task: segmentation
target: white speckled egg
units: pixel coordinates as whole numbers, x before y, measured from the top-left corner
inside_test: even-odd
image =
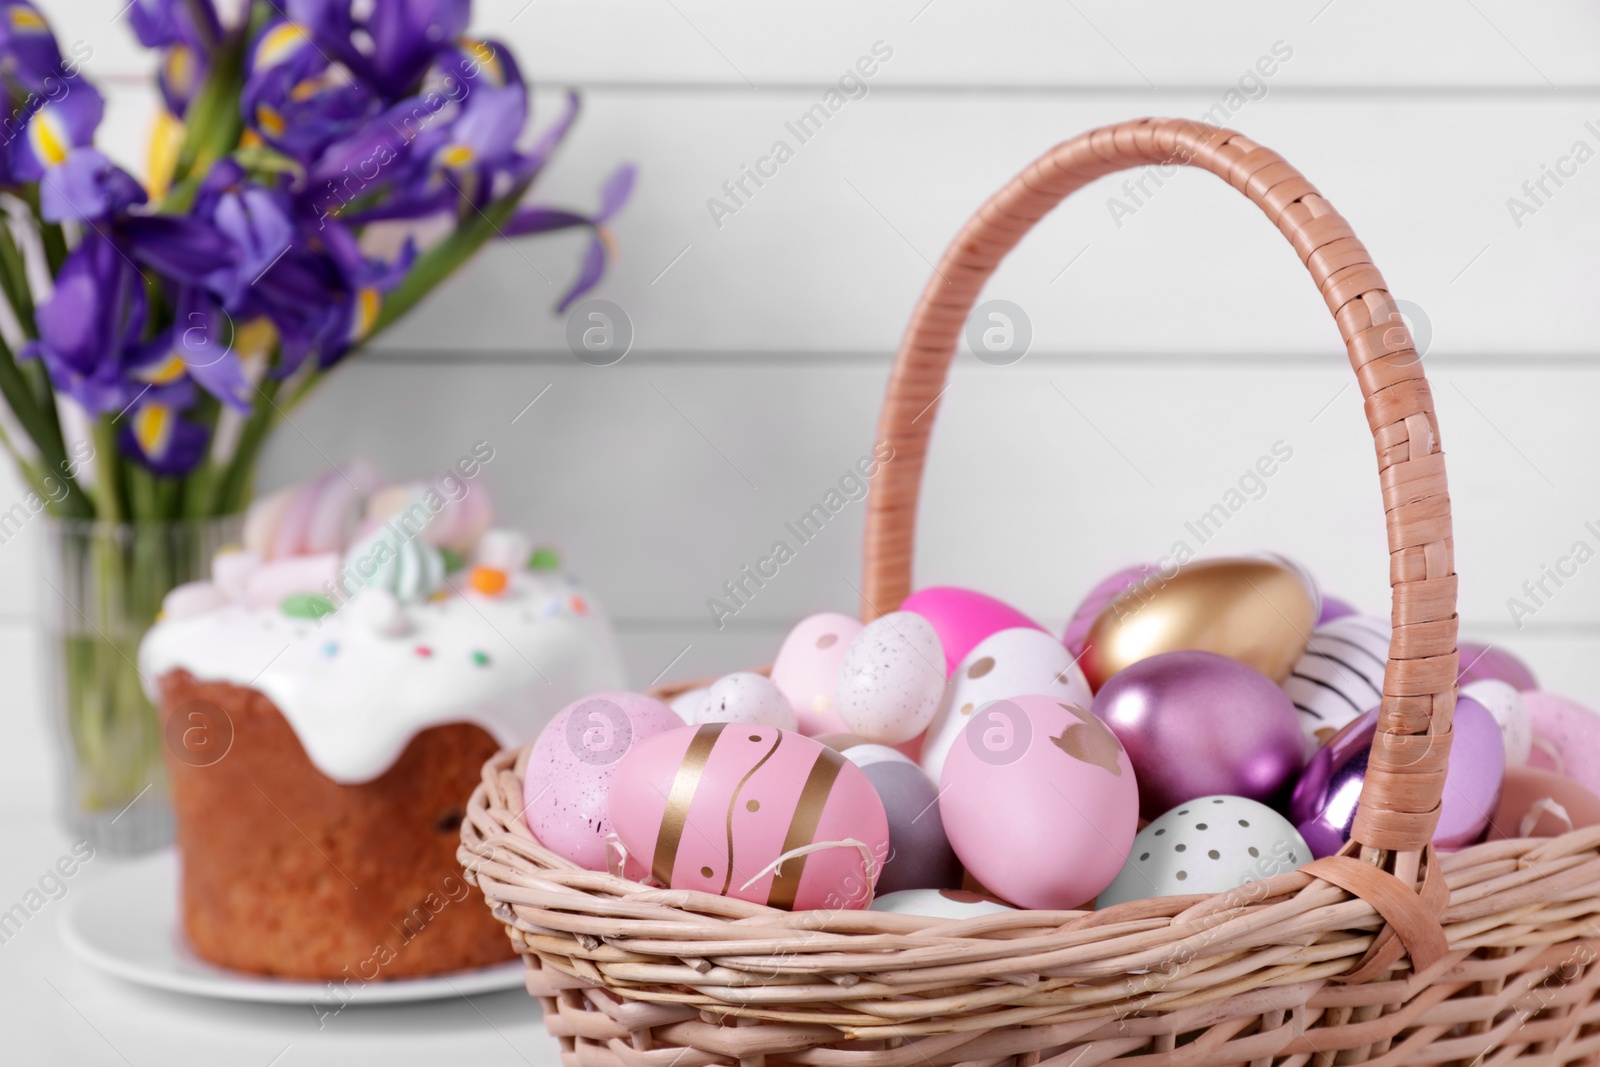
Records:
[[[1309,754],[1325,743],[1335,732],[1380,703],[1392,629],[1385,620],[1367,616],[1343,616],[1316,628],[1307,648],[1282,687],[1296,707]]]
[[[1206,796],[1186,802],[1158,817],[1136,835],[1129,859],[1112,883],[1097,896],[1097,908],[1153,897],[1225,892],[1296,868],[1314,858],[1309,847],[1293,824],[1270,808],[1254,800],[1235,796]]]
[[[972,892],[956,889],[911,889],[884,894],[877,897],[870,906],[870,910],[945,919],[966,919],[1016,910],[1001,902]]]
[[[787,635],[772,664],[770,675],[772,681],[788,698],[796,711],[800,731],[811,736],[845,731],[846,727],[838,712],[837,685],[840,665],[850,645],[864,628],[858,620],[838,613],[820,613],[801,620]]]
[[[908,612],[891,612],[869,623],[852,642],[840,666],[837,688],[840,715],[852,731],[871,741],[893,745],[910,741],[924,731],[932,719],[945,685],[945,654],[932,624],[921,616]]]
[[[1495,679],[1484,679],[1460,687],[1459,696],[1475,700],[1492,715],[1500,729],[1505,747],[1507,767],[1527,766],[1533,743],[1533,727],[1521,695],[1511,684]]]
[[[922,766],[934,780],[939,779],[948,752],[977,709],[990,701],[1031,694],[1051,696],[1087,708],[1093,700],[1088,683],[1068,649],[1050,634],[1035,628],[1012,628],[995,632],[978,643],[950,676],[924,741],[921,757]]]
[[[707,689],[704,704],[697,708],[698,715],[692,722],[696,725],[711,722],[731,722],[772,726],[781,730],[794,731],[798,725],[794,709],[782,692],[766,677],[748,672],[738,672],[721,677]]]

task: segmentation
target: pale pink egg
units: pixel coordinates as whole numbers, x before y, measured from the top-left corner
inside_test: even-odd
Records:
[[[1593,711],[1568,699],[1544,691],[1530,690],[1522,693],[1522,704],[1532,727],[1533,739],[1529,766],[1561,774],[1600,795],[1600,719]]]
[[[1025,695],[992,702],[977,710],[946,757],[941,780],[940,808],[948,838],[971,876],[994,893],[1023,907],[1047,910],[1073,909],[1092,899],[1112,882],[1127,860],[1137,828],[1139,800],[1132,764],[1116,736],[1087,709],[1047,695]]]
[[[610,791],[610,819],[631,856],[650,867],[655,880],[672,888],[703,891],[783,908],[859,909],[869,904],[878,872],[888,853],[888,824],[883,805],[865,773],[834,750],[800,734],[747,724],[714,723],[665,733],[636,744],[620,763]],[[809,845],[827,846],[801,853]]]
[[[988,595],[960,587],[929,587],[913,593],[902,602],[899,611],[916,613],[931,623],[944,651],[946,673],[950,674],[981,640],[1001,630],[1024,627],[1042,630],[1041,626],[1014,608]]]
[[[606,841],[613,828],[608,813],[609,794],[619,763],[631,748],[648,738],[684,727],[684,721],[662,702],[636,693],[610,692],[583,698],[559,712],[542,730],[529,753],[524,780],[525,819],[530,830],[547,849],[587,869],[607,871]]]
[[[837,684],[840,665],[851,643],[864,627],[856,618],[837,613],[820,613],[801,620],[787,635],[771,667],[770,678],[791,703],[797,716],[799,731],[809,736],[845,731],[847,727],[838,712]]]

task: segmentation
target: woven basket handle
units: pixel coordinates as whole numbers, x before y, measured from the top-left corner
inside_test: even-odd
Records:
[[[1431,394],[1410,335],[1379,272],[1343,217],[1287,161],[1235,132],[1182,119],[1149,118],[1098,129],[1058,145],[1022,171],[971,218],[947,248],[914,311],[896,359],[880,416],[879,437],[895,449],[869,496],[864,558],[863,616],[869,619],[895,609],[909,593],[917,503],[931,424],[964,325],[989,275],[1032,226],[1069,194],[1103,175],[1140,165],[1194,165],[1219,176],[1258,205],[1294,246],[1334,316],[1358,380],[1377,453],[1389,544],[1393,634],[1381,706],[1380,735],[1373,748],[1354,832],[1355,841],[1375,849],[1411,854],[1429,843],[1436,822],[1448,754],[1457,670],[1455,602],[1457,593],[1446,477]]]

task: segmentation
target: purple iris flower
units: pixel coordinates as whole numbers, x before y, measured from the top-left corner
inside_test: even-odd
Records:
[[[51,89],[50,78],[63,79],[70,76],[65,69],[59,48],[47,21],[33,4],[22,0],[0,0],[0,73],[30,90]]]
[[[144,327],[147,310],[144,282],[140,272],[110,238],[90,229],[62,264],[52,294],[37,310],[38,339],[23,347],[22,358],[42,358],[56,389],[73,397],[92,415],[120,411],[136,392],[123,377],[124,357],[133,350]]]
[[[212,0],[133,0],[128,9],[129,22],[141,44],[148,48],[166,48],[182,44],[204,49],[214,47],[224,33]]]
[[[83,79],[76,79],[67,91],[57,99],[46,101],[29,115],[21,136],[12,141],[12,169],[17,180],[39,182],[41,213],[47,221],[99,219],[145,201],[148,195],[134,178],[92,146],[93,137],[105,111],[101,95]]]
[[[309,69],[303,60],[288,59],[252,74],[241,95],[241,108],[247,122],[269,145],[302,162],[314,161],[330,146],[358,131],[379,109],[379,102],[363,84],[339,80],[341,76],[335,68]]]
[[[466,32],[471,12],[471,0],[390,0],[375,4],[362,28],[372,45],[367,49],[354,49],[355,54],[341,57],[356,74],[387,98],[398,98],[414,92],[437,57]]]
[[[202,217],[158,215],[122,215],[111,221],[109,230],[120,246],[133,260],[152,269],[163,278],[185,284],[197,284],[216,273],[233,267],[239,259],[239,251],[227,236]]]
[[[152,388],[161,388],[190,380],[229,406],[243,412],[249,412],[251,387],[239,356],[232,348],[235,327],[231,318],[213,296],[203,290],[191,287],[180,291],[176,303],[173,325],[138,347],[128,361],[127,378]]]
[[[143,391],[131,405],[131,413],[120,419],[119,446],[123,452],[138,459],[155,473],[167,476],[181,476],[194,469],[202,458],[209,443],[209,433],[205,427],[182,419],[180,413],[192,407],[195,397],[193,386],[184,380],[172,384],[153,386]]]
[[[591,238],[578,276],[558,304],[557,311],[564,312],[597,284],[603,275],[609,259],[614,253],[609,231],[605,225],[626,203],[631,194],[636,177],[636,168],[630,164],[624,164],[616,169],[602,187],[599,208],[593,215],[586,215],[555,209],[532,207],[519,211],[505,228],[504,235],[508,237],[541,233],[583,226],[591,228]]]
[[[237,251],[232,261],[200,279],[204,285],[219,297],[225,307],[236,313],[243,309],[249,288],[287,251],[297,235],[287,196],[280,191],[247,181],[244,170],[234,161],[225,159],[216,163],[203,181],[192,210],[192,217],[207,220],[221,238]]]

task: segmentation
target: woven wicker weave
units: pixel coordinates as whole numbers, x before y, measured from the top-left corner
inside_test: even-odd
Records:
[[[471,801],[459,856],[528,963],[527,982],[569,1067],[763,1067],[772,1060],[832,1067],[942,1067],[947,1064],[1085,1067],[1116,1058],[1156,1065],[1289,1064],[1564,1064],[1593,1061],[1599,1053],[1600,827],[1552,839],[1495,842],[1440,856],[1428,846],[1441,796],[1457,674],[1450,510],[1435,417],[1420,361],[1379,273],[1343,218],[1281,157],[1233,132],[1182,120],[1145,119],[1096,130],[1053,148],[987,202],[951,243],[917,305],[890,380],[879,433],[895,447],[869,499],[863,615],[891,611],[909,591],[914,519],[928,432],[961,328],[988,276],[1019,239],[1063,197],[1098,177],[1139,164],[1186,164],[1213,172],[1256,203],[1294,245],[1334,315],[1361,387],[1377,453],[1390,548],[1394,630],[1380,722],[1352,846],[1344,854],[1220,895],[1149,899],[1094,912],[1014,912],[958,921],[861,911],[787,912],[703,893],[665,890],[578,868],[539,847],[522,821],[521,751],[497,755]]]

